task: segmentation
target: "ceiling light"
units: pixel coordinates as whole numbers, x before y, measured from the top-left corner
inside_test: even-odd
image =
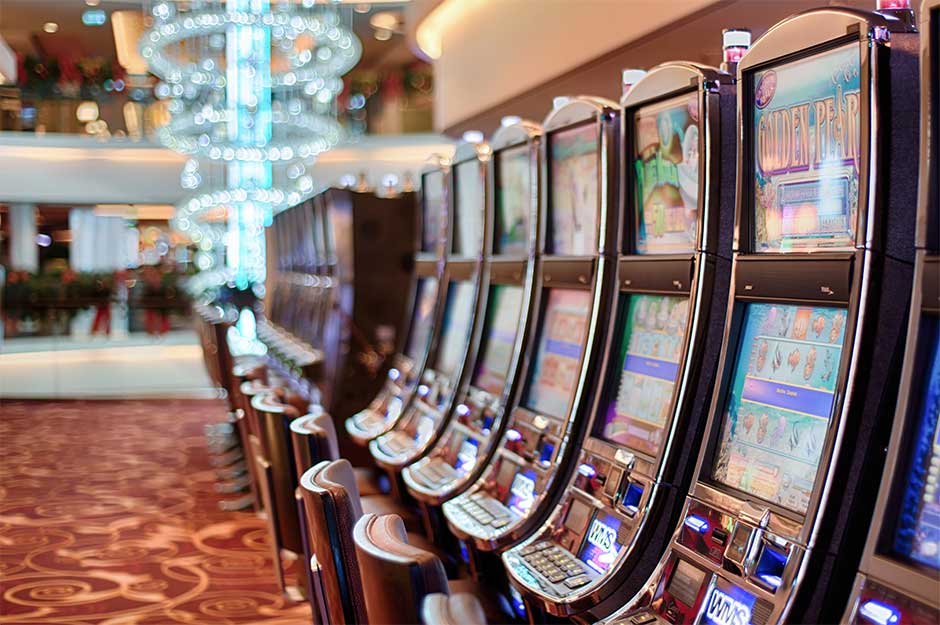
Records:
[[[90,7],[95,7],[99,6],[100,2],[100,0],[85,0],[85,4]]]
[[[369,12],[371,8],[370,4],[366,3],[362,3],[354,5],[354,12],[361,14],[365,14]]]
[[[390,30],[382,29],[376,29],[374,33],[374,39],[381,41],[386,41],[390,40],[392,36],[392,32]]]
[[[484,135],[481,131],[477,130],[468,130],[463,133],[462,138],[464,142],[471,143],[481,143],[484,139]]]
[[[59,25],[53,21],[44,23],[42,28],[44,32],[51,34],[55,33],[59,30]]]

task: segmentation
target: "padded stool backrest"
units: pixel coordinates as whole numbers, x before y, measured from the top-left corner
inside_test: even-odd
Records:
[[[448,592],[448,582],[443,564],[437,556],[427,551],[414,547],[407,542],[407,534],[401,518],[393,514],[379,516],[367,513],[355,524],[354,535],[356,549],[370,623],[397,624],[413,624],[419,622],[421,606],[427,594]]]
[[[303,499],[306,530],[309,544],[320,569],[319,584],[323,594],[328,622],[339,624],[368,623],[366,608],[356,551],[353,539],[353,528],[362,515],[359,493],[353,468],[347,460],[322,461],[304,473],[301,478],[299,490]]]
[[[422,624],[427,625],[486,625],[487,623],[484,611],[478,600],[474,595],[467,593],[457,593],[452,595],[434,594],[428,595],[423,602],[422,611]]]
[[[313,466],[324,460],[334,460],[339,458],[338,441],[335,426],[329,414],[324,412],[313,414],[307,414],[291,422],[290,427],[293,441],[294,459],[297,474],[301,475]]]

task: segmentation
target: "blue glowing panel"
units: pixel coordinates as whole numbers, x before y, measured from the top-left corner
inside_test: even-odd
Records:
[[[756,601],[755,596],[733,585],[722,586],[714,585],[705,600],[700,623],[711,625],[750,625],[753,607]]]
[[[940,475],[940,397],[940,336],[937,318],[924,319],[920,334],[924,340],[921,344],[928,348],[927,365],[912,382],[912,399],[919,402],[917,409],[917,428],[909,454],[910,463],[902,505],[894,540],[894,551],[901,557],[940,571],[940,485],[937,480]]]
[[[622,547],[618,540],[618,533],[622,522],[613,515],[601,513],[592,521],[580,553],[579,558],[587,565],[599,573],[605,572],[614,561]]]

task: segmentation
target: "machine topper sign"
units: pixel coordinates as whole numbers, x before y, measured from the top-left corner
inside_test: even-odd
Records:
[[[754,200],[757,251],[785,251],[818,247],[850,247],[854,245],[861,151],[861,65],[858,44],[853,44],[756,72],[754,76],[753,103]]]

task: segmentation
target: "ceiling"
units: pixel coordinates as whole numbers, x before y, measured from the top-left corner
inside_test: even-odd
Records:
[[[100,27],[84,26],[81,20],[82,13],[89,8],[83,0],[0,0],[0,36],[19,54],[82,57],[99,56],[115,60],[116,54],[110,22]],[[375,40],[369,21],[370,15],[382,11],[401,11],[407,2],[382,0],[370,3],[357,3],[370,6],[365,14],[350,11],[354,18],[354,30],[363,43],[363,54],[358,69],[380,69],[387,66],[398,66],[409,63],[416,59],[402,34],[396,34],[386,41]],[[99,8],[109,12],[119,10],[141,10],[143,1],[99,0]],[[59,24],[59,30],[53,34],[44,33],[43,24],[51,21]]]

